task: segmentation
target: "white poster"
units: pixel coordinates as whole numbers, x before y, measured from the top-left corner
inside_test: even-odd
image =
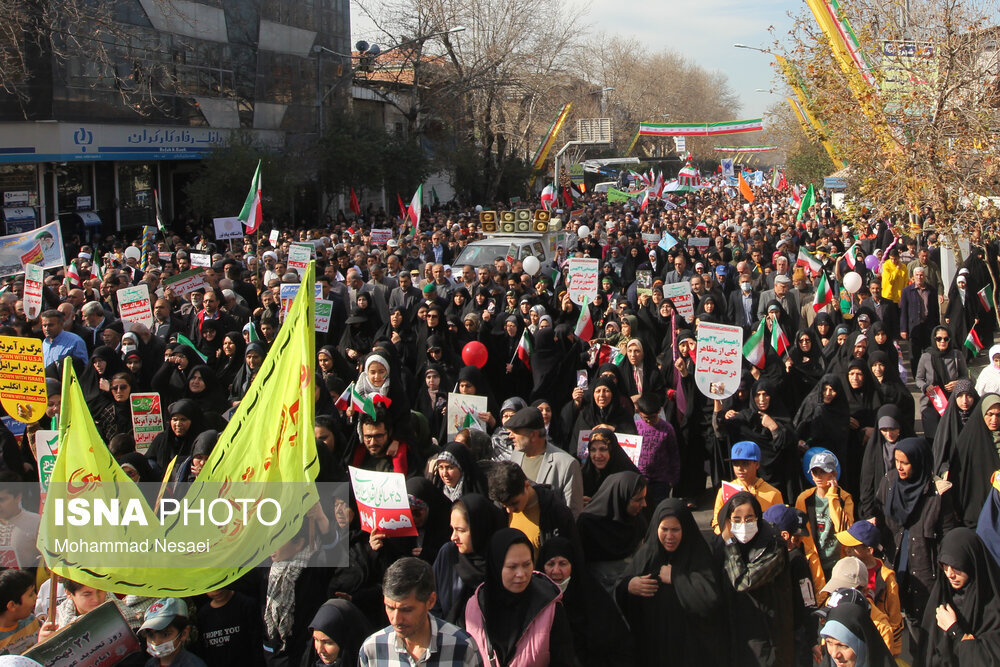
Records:
[[[586,297],[587,303],[593,303],[598,294],[599,286],[599,270],[600,260],[591,258],[569,258],[568,265],[567,287],[571,301],[579,305],[583,305],[583,298]]]
[[[192,266],[197,267],[209,268],[212,264],[211,255],[203,253],[190,253],[190,262]]]
[[[693,299],[690,287],[690,282],[683,281],[678,283],[669,283],[663,285],[663,291],[664,297],[670,299],[673,303],[679,314],[686,319],[688,323],[693,322],[694,309],[693,306]]]
[[[308,264],[312,257],[314,246],[310,244],[292,243],[289,248],[287,263],[287,268],[295,270],[300,273],[304,272]]]
[[[447,437],[450,442],[461,429],[468,427],[482,429],[482,423],[477,414],[487,412],[487,398],[483,396],[448,393],[448,405],[446,414],[447,430]]]
[[[733,395],[739,387],[742,371],[742,356],[743,332],[742,327],[704,322],[698,324],[695,375],[696,384],[701,393],[711,399],[721,400]]]
[[[26,319],[30,321],[38,318],[41,311],[42,303],[42,285],[44,270],[40,265],[31,263],[24,266],[25,272],[23,299],[23,306]]]
[[[217,240],[223,240],[244,238],[244,226],[242,221],[237,217],[225,217],[223,218],[214,218],[213,221],[215,229],[215,235]]]
[[[316,331],[326,333],[329,331],[333,302],[329,300],[318,299],[315,301],[314,320]]]
[[[64,267],[66,263],[63,247],[63,241],[59,222],[57,221],[27,232],[0,237],[0,277],[15,275],[23,273],[22,256],[39,244],[44,255],[39,263],[43,269],[54,269]]]
[[[142,324],[149,328],[153,326],[154,319],[151,307],[148,285],[144,284],[120,289],[116,294],[118,299],[120,317],[123,321]]]

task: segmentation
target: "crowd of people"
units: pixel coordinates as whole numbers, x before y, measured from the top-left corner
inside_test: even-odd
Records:
[[[453,263],[467,244],[484,236],[476,210],[427,210],[414,232],[373,244],[371,228],[406,227],[385,215],[281,232],[273,244],[261,233],[236,246],[214,240],[195,220],[176,221],[155,245],[142,238],[66,244],[72,267],[46,273],[41,316],[25,319],[22,278],[10,276],[0,297],[0,334],[42,338],[49,406],[44,417],[17,434],[0,424],[0,539],[19,550],[20,569],[0,571],[0,652],[18,654],[110,599],[141,638],[147,655],[126,657],[124,665],[827,665],[878,667],[905,655],[925,666],[1000,664],[1000,422],[1000,346],[993,343],[995,250],[975,233],[950,285],[942,283],[942,249],[929,212],[923,230],[864,215],[847,225],[823,193],[802,215],[789,190],[758,187],[752,204],[718,178],[703,189],[638,206],[589,195],[560,212],[569,240],[533,274],[502,257],[478,267]],[[121,597],[67,580],[59,586],[56,612],[25,569],[38,565],[25,537],[38,526],[37,499],[3,485],[39,480],[32,435],[57,419],[63,364],[74,364],[99,434],[124,471],[136,481],[194,481],[260,366],[284,320],[280,286],[300,279],[287,263],[291,242],[312,244],[323,298],[333,303],[329,331],[316,333],[316,443],[321,464],[317,481],[346,482],[349,467],[404,475],[417,537],[362,532],[355,497],[323,500],[268,563],[227,588],[187,599]],[[738,391],[722,401],[705,396],[695,385],[698,328],[705,322],[741,326],[745,340],[764,327],[764,359],[744,362]],[[145,449],[135,444],[129,396],[150,390],[160,393],[165,430]],[[600,259],[598,296],[581,307],[566,291],[567,261],[574,256]],[[150,288],[153,325],[123,322],[115,292],[140,283]],[[210,254],[202,287],[177,295],[169,278],[191,268],[192,254]],[[460,425],[447,418],[456,395],[476,396],[485,408]],[[694,311],[686,318],[663,285],[689,284]],[[338,407],[336,399],[351,385],[372,411]],[[330,566],[323,557],[333,545],[347,546],[347,565]],[[486,348],[486,362],[466,364],[469,342]],[[581,308],[588,308],[594,334],[581,334]],[[711,506],[711,525],[698,526],[694,514]],[[623,447],[624,436],[642,436],[639,450]],[[989,348],[984,369],[971,339]]]

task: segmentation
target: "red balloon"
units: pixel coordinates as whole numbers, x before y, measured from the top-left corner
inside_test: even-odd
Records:
[[[488,352],[486,347],[481,342],[473,341],[466,344],[462,351],[462,356],[463,362],[467,365],[482,368],[486,363],[488,359]]]

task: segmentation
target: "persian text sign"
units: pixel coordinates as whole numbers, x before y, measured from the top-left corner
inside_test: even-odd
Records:
[[[350,475],[357,502],[361,526],[364,531],[389,536],[413,536],[417,534],[409,504],[404,475],[400,473],[388,473],[371,471],[350,467]]]
[[[137,452],[144,453],[156,436],[164,430],[160,396],[158,392],[150,392],[146,393],[134,393],[130,395],[133,429]]]
[[[144,325],[148,328],[152,327],[154,322],[148,285],[140,284],[135,286],[119,289],[117,294],[120,316],[123,321]]]
[[[696,385],[703,394],[711,399],[720,400],[727,398],[737,391],[741,379],[743,332],[741,327],[704,322],[699,322],[698,329],[695,374]]]
[[[46,409],[47,400],[42,349],[42,343],[39,339],[4,336],[0,336],[0,402],[8,414],[19,421],[30,423],[38,421]]]
[[[40,315],[42,304],[42,285],[44,270],[39,264],[30,263],[25,265],[25,272],[23,305],[26,319],[30,321],[35,319]]]
[[[670,299],[678,312],[688,323],[692,323],[694,314],[693,299],[689,282],[687,280],[677,283],[668,283],[663,285],[663,292],[664,298]]]
[[[568,262],[569,271],[567,279],[568,290],[570,298],[573,302],[579,305],[583,305],[583,298],[586,297],[588,303],[593,303],[598,296],[599,282],[599,260],[590,258],[570,258]]]

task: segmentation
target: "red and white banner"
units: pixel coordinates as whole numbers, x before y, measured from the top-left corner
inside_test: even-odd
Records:
[[[712,123],[639,123],[639,134],[647,136],[714,136],[763,130],[762,118]]]

